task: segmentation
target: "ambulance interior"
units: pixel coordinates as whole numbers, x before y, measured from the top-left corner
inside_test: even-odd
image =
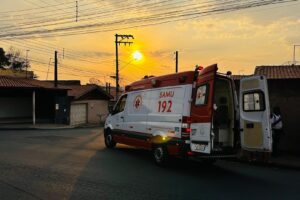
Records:
[[[212,127],[213,137],[213,146],[212,151],[220,151],[231,150],[234,145],[234,101],[232,84],[230,79],[221,76],[217,76],[215,81],[214,92],[214,103],[213,108],[214,106],[213,119]]]

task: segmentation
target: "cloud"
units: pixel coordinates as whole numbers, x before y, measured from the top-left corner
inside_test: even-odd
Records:
[[[272,22],[268,24],[261,24],[257,21],[252,18],[246,16],[238,18],[223,18],[219,16],[218,17],[204,18],[200,20],[183,23],[182,22],[177,24],[176,29],[177,31],[186,32],[192,32],[192,36],[197,39],[201,38],[202,39],[248,39],[260,37],[276,37],[280,36],[281,38],[286,35],[295,34],[293,35],[298,35],[300,31],[300,20],[290,17],[286,17]],[[293,33],[289,33],[291,29],[297,31]]]
[[[157,57],[161,57],[167,55],[165,54],[170,54],[171,50],[158,50],[154,51],[151,51],[149,52],[150,56]]]
[[[115,55],[114,53],[106,51],[75,51],[82,56],[90,57],[93,58],[93,57],[96,58],[107,57],[111,57]]]

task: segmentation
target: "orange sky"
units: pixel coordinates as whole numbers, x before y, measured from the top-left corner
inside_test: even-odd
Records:
[[[29,51],[29,59],[38,60],[39,63],[31,62],[32,68],[42,81],[46,79],[49,65],[48,79],[53,79],[53,54],[50,47],[59,51],[59,79],[79,79],[85,84],[91,78],[97,79],[103,84],[110,81],[114,86],[115,82],[110,76],[115,74],[115,53],[114,34],[132,34],[135,38],[132,46],[120,46],[119,49],[121,86],[123,86],[146,75],[159,75],[175,72],[175,60],[174,51],[179,50],[179,71],[193,70],[196,64],[206,66],[218,62],[220,72],[231,71],[235,74],[252,74],[256,65],[276,65],[286,63],[292,60],[293,44],[300,44],[300,11],[299,1],[280,5],[274,5],[197,18],[192,20],[187,20],[151,26],[118,30],[73,36],[43,38],[23,40],[10,40],[0,37],[0,45],[6,49],[11,45],[22,50],[24,56],[27,48]],[[37,5],[22,3],[15,9],[27,9],[38,5],[43,6],[42,2],[37,0],[29,0]],[[131,53],[138,49],[143,55],[143,61],[133,61]],[[0,9],[0,13],[7,10],[11,10],[17,4],[12,4],[10,0],[5,0],[4,7]],[[43,43],[50,51],[40,52]],[[296,48],[296,58],[300,59],[300,49]],[[63,49],[66,58],[62,59]],[[58,1],[50,0],[53,4]],[[52,59],[48,66],[50,58]]]

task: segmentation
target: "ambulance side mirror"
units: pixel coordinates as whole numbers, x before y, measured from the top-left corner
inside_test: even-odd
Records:
[[[111,114],[113,114],[114,105],[116,104],[116,101],[110,101],[108,104],[108,112]]]
[[[113,105],[108,105],[108,111],[111,115],[113,112]]]

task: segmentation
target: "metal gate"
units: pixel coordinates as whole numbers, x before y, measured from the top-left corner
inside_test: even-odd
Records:
[[[71,115],[70,124],[73,125],[86,124],[87,122],[87,104],[72,104],[71,107]]]

